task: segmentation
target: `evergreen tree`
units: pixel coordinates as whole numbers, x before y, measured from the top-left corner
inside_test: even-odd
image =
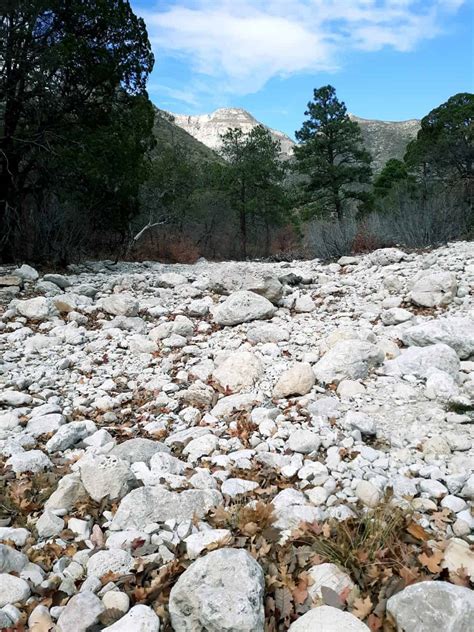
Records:
[[[357,207],[368,198],[363,186],[369,182],[371,174],[370,164],[371,160],[370,154],[363,148],[361,132],[358,124],[350,119],[345,104],[338,100],[335,89],[330,85],[314,90],[313,100],[308,103],[305,115],[307,119],[296,133],[296,138],[301,144],[295,148],[296,169],[307,177],[304,186],[306,207],[310,214],[317,214],[325,216],[334,216],[341,221],[352,203]]]
[[[444,180],[452,179],[461,180],[472,184],[474,177],[474,95],[469,93],[460,93],[453,96],[422,119],[421,128],[416,138],[408,145],[405,160],[409,167],[428,177]]]
[[[223,143],[221,152],[227,163],[223,168],[223,184],[238,215],[242,258],[246,258],[250,221],[255,225],[263,225],[268,239],[270,226],[279,224],[284,220],[287,209],[285,191],[283,185],[286,167],[279,157],[281,147],[279,142],[273,140],[268,130],[259,125],[254,127],[247,135],[241,129],[229,129],[222,139]]]
[[[34,242],[42,219],[41,213],[53,205],[76,205],[79,214],[88,212],[88,217],[95,225],[102,218],[104,227],[123,228],[137,208],[139,184],[145,173],[144,157],[151,143],[153,112],[145,91],[147,77],[153,66],[153,58],[143,20],[135,16],[127,0],[4,0],[0,14],[0,240],[4,258],[13,258],[27,234]]]

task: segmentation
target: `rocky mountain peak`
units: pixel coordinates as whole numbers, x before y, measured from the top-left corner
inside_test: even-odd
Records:
[[[244,109],[235,107],[224,107],[207,114],[193,115],[172,114],[174,123],[203,144],[215,151],[219,150],[222,143],[221,136],[230,128],[238,128],[247,133],[255,126],[261,124],[269,130],[274,140],[278,140],[281,144],[281,159],[288,159],[292,157],[294,151],[295,143],[287,134],[269,127],[261,123],[250,113]],[[380,171],[389,158],[403,158],[408,142],[416,136],[420,126],[420,121],[416,119],[395,122],[365,119],[350,113],[349,117],[360,125],[365,144],[373,157],[373,167],[375,172]]]

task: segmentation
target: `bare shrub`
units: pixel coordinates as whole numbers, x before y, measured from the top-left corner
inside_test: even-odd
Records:
[[[310,256],[324,260],[336,259],[341,256],[350,254],[352,251],[352,245],[357,233],[357,222],[353,216],[348,216],[340,221],[334,220],[315,219],[308,223],[306,227],[305,242]]]
[[[390,245],[395,243],[410,248],[434,246],[454,240],[466,237],[472,224],[472,212],[463,194],[459,189],[435,188],[429,191],[419,191],[414,193],[401,185],[394,190],[390,196],[380,202],[380,211],[371,214],[366,221],[369,232],[377,236],[381,245]]]

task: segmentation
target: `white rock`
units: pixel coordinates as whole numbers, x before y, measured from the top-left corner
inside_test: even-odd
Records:
[[[216,490],[186,490],[180,493],[171,492],[161,487],[143,487],[132,491],[123,498],[110,526],[111,530],[142,529],[148,524],[156,522],[161,523],[169,519],[175,519],[179,522],[192,519],[195,514],[199,517],[203,517],[211,508],[219,504],[222,500],[221,494]]]
[[[358,484],[356,488],[355,493],[359,500],[365,505],[372,508],[377,506],[380,501],[381,497],[380,491],[369,481],[362,480]]]
[[[474,319],[465,317],[449,317],[445,318],[436,319],[421,323],[405,330],[402,335],[402,339],[405,344],[425,347],[431,345],[438,343],[443,343],[453,348],[462,359],[467,358],[474,354]]]
[[[457,289],[457,284],[455,275],[449,272],[441,271],[435,272],[423,272],[415,282],[409,296],[412,303],[425,307],[434,307],[449,304],[456,295]]]
[[[245,550],[224,548],[212,552],[197,560],[179,577],[170,594],[169,607],[173,629],[177,632],[196,632],[203,630],[210,632],[219,632],[226,630],[237,632],[264,632],[264,611],[263,604],[264,578],[262,570],[256,561]]]
[[[189,535],[184,541],[186,545],[187,556],[191,559],[197,558],[209,545],[218,543],[226,546],[231,541],[231,532],[227,529],[209,529],[198,533]]]
[[[237,392],[251,388],[261,375],[263,368],[259,359],[252,353],[243,351],[232,354],[217,367],[213,373],[213,377],[222,389],[226,391]]]
[[[214,312],[214,319],[217,324],[230,326],[250,321],[271,318],[274,314],[276,309],[269,300],[252,292],[243,290],[232,293]]]
[[[16,473],[29,472],[36,473],[44,470],[51,469],[53,465],[48,456],[39,450],[29,450],[31,451],[20,452],[13,455],[6,461],[6,465],[10,465],[12,469]]]
[[[55,515],[49,510],[45,510],[41,516],[36,523],[36,527],[38,534],[40,538],[47,538],[55,536],[59,534],[63,530],[64,526],[64,520],[61,518]]]
[[[458,538],[450,538],[448,542],[447,546],[444,552],[444,558],[441,565],[450,571],[455,573],[462,570],[472,579],[474,579],[474,553],[467,542]]]
[[[16,305],[17,311],[23,316],[29,319],[41,321],[48,318],[50,310],[48,300],[44,297],[37,297],[34,298],[18,301]]]
[[[128,573],[133,566],[133,559],[129,552],[121,549],[111,549],[107,550],[99,551],[90,557],[87,563],[87,575],[100,578],[108,573],[113,573],[119,575],[124,575]]]
[[[395,359],[386,361],[384,365],[385,374],[402,376],[405,375],[413,375],[420,378],[426,378],[436,369],[447,373],[456,379],[458,375],[460,366],[459,359],[456,353],[451,347],[441,343],[424,347],[410,347],[406,349]]]
[[[319,449],[321,441],[318,435],[313,431],[305,429],[302,429],[291,432],[288,442],[289,449],[296,453],[308,454]]]
[[[106,592],[102,599],[103,604],[107,609],[111,609],[118,610],[124,613],[128,612],[130,605],[130,599],[128,595],[124,592],[116,590],[111,590]]]
[[[18,268],[13,271],[13,275],[17,276],[24,280],[29,281],[34,281],[39,278],[39,274],[36,269],[24,263],[20,268]]]
[[[292,395],[305,395],[311,391],[315,383],[315,377],[311,365],[305,362],[301,362],[294,364],[280,376],[273,390],[273,397],[277,399],[283,398]]]
[[[436,630],[446,632],[467,632],[471,630],[474,613],[474,593],[470,589],[441,581],[424,581],[409,586],[402,591],[391,597],[387,602],[387,610],[394,619],[399,629],[405,632],[432,632]]]
[[[58,621],[58,632],[84,632],[97,622],[99,617],[105,609],[100,599],[93,592],[84,591],[73,596],[65,606],[60,615]]]
[[[384,358],[384,353],[376,346],[368,342],[357,340],[349,340],[336,343],[318,362],[313,368],[316,377],[318,381],[324,384],[334,383],[338,384],[341,380],[348,379],[354,380],[366,377],[370,369],[381,363]]]
[[[96,425],[91,420],[86,420],[84,421],[71,422],[68,424],[62,425],[46,444],[46,450],[49,452],[63,451],[73,446],[80,441],[97,431]]]
[[[0,607],[19,602],[24,602],[30,595],[30,589],[28,583],[24,580],[16,576],[4,573],[0,573]]]
[[[128,613],[113,624],[102,629],[102,632],[159,632],[160,626],[160,621],[158,617],[149,606],[139,604],[132,607]]]
[[[32,398],[29,394],[16,391],[2,391],[0,394],[0,404],[8,406],[16,407],[21,406],[26,406],[32,402]]]
[[[290,627],[288,632],[368,632],[369,628],[357,618],[351,614],[330,606],[320,606],[310,610],[306,613],[298,618]]]
[[[258,483],[249,480],[243,479],[233,478],[229,478],[222,483],[221,492],[225,495],[233,497],[250,492],[257,488],[258,488]]]
[[[121,294],[114,294],[98,300],[96,304],[99,307],[109,314],[116,316],[136,316],[139,307],[138,302],[133,296],[123,293]]]
[[[322,597],[321,589],[324,587],[329,588],[334,591],[339,595],[347,589],[352,590],[355,586],[348,574],[342,571],[337,565],[330,563],[324,563],[310,567],[308,573],[313,582],[308,588],[308,592],[313,600],[318,597]]]
[[[77,463],[80,468],[81,480],[87,492],[94,500],[99,501],[107,497],[111,499],[122,498],[129,490],[133,477],[129,463],[120,459],[113,455],[95,454],[88,454]]]

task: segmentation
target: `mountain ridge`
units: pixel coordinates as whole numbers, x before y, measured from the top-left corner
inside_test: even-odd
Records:
[[[242,108],[230,107],[228,108],[219,108],[209,113],[194,115],[168,113],[175,124],[201,143],[214,151],[218,153],[221,143],[221,136],[230,128],[238,128],[247,133],[256,125],[260,124],[270,131],[273,139],[281,142],[281,159],[292,159],[296,142],[285,133],[274,129],[260,122],[249,112]],[[380,171],[389,158],[395,158],[402,159],[408,142],[415,138],[420,126],[420,122],[417,118],[404,121],[385,121],[373,119],[366,119],[349,113],[350,118],[359,124],[365,144],[373,157],[373,167],[375,172]]]

